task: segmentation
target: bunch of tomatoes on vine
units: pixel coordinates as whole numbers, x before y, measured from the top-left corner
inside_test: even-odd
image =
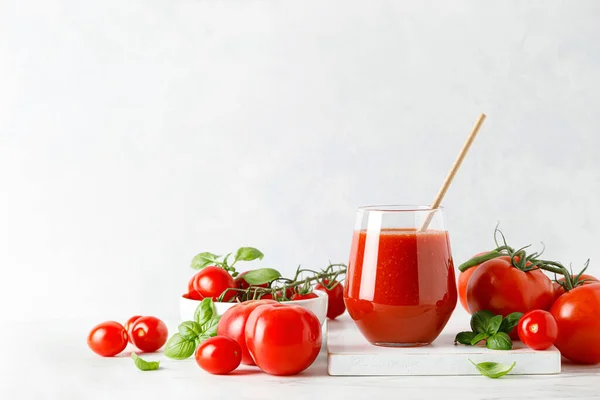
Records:
[[[505,317],[514,313],[523,313],[518,325],[510,334],[511,338],[521,340],[528,346],[534,349],[544,349],[554,344],[564,357],[576,363],[587,364],[600,364],[600,283],[597,278],[585,273],[589,263],[589,259],[580,272],[574,273],[559,262],[542,259],[542,252],[527,253],[528,246],[516,249],[508,244],[504,235],[496,228],[494,236],[497,247],[493,250],[477,254],[468,261],[459,266],[458,289],[460,304],[470,313],[487,312]]]

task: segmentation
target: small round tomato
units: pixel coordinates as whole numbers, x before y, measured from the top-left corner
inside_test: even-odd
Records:
[[[236,369],[240,364],[242,356],[242,351],[240,346],[237,341],[225,336],[216,336],[203,341],[196,350],[195,357],[196,361],[199,366],[206,371],[212,374],[226,374]]]
[[[291,304],[265,304],[257,307],[252,311],[246,322],[245,331],[246,342],[249,351],[257,366],[267,373],[274,375],[293,375],[299,373],[309,367],[315,360],[321,348],[321,327],[318,319],[314,313],[300,306]]]
[[[479,264],[470,268],[465,271],[460,273],[458,277],[458,281],[457,285],[459,300],[463,308],[468,312],[470,312],[468,306],[466,298],[467,298],[467,285],[470,278],[476,269],[480,264]],[[481,256],[489,252],[482,252],[473,256],[471,259]]]
[[[215,302],[222,293],[231,288],[236,288],[236,284],[232,276],[225,270],[217,266],[208,266],[199,271],[192,279],[188,287],[191,285],[193,290],[197,291],[203,298],[212,298]],[[236,296],[236,290],[228,290],[222,301],[227,302]]]
[[[248,350],[246,343],[245,332],[245,328],[248,317],[253,310],[257,307],[264,304],[277,304],[277,302],[272,300],[264,300],[252,300],[237,304],[225,311],[218,324],[217,331],[218,335],[226,336],[237,341],[240,344],[242,361],[244,364],[251,365],[255,364]]]
[[[144,352],[153,352],[161,348],[166,343],[168,336],[168,330],[164,322],[157,318],[152,316],[145,316],[136,320],[131,329],[131,338],[132,342],[136,347]]]
[[[342,284],[336,281],[331,282],[328,280],[324,280],[323,282],[326,286],[324,286],[320,283],[315,286],[315,289],[324,291],[328,294],[327,317],[330,319],[334,319],[339,316],[345,312],[346,308],[344,300],[344,288]],[[327,289],[327,286],[333,286],[331,289]]]
[[[536,309],[548,310],[554,301],[554,291],[551,280],[539,269],[525,272],[513,266],[509,256],[502,256],[487,261],[479,265],[468,280],[466,299],[469,311],[473,313],[486,309],[496,315],[506,316],[511,313],[516,312],[524,313]]]
[[[111,357],[116,355],[123,351],[127,345],[128,339],[127,331],[125,329],[120,323],[113,321],[108,321],[97,325],[91,330],[88,336],[87,343],[91,350],[100,355],[106,357]]]
[[[584,364],[600,364],[600,284],[590,284],[575,288],[564,294],[557,299],[550,310],[558,325],[558,336],[555,345],[564,357],[574,362]]]
[[[558,326],[556,321],[552,314],[543,310],[533,310],[523,315],[518,324],[518,336],[523,343],[532,349],[537,350],[545,350],[554,344],[558,335]]]
[[[580,282],[579,286],[583,285],[599,283],[598,279],[593,276],[586,274],[584,274],[579,277],[579,282]],[[566,278],[562,277],[563,278],[559,278],[557,282],[553,282],[554,289],[555,293],[555,297],[556,299],[566,292],[565,291],[564,288],[559,282],[564,283]]]
[[[313,292],[311,292],[309,293],[304,294],[298,293],[294,294],[291,299],[292,301],[305,300],[314,298],[318,298],[318,295]]]
[[[132,343],[131,336],[132,338],[131,328],[132,328],[135,321],[142,317],[139,315],[135,315],[137,316],[132,316],[132,317],[128,319],[124,325],[124,329],[127,331],[128,335],[128,339],[129,343]]]

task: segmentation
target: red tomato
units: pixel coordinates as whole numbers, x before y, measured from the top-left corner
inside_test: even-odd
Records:
[[[253,310],[259,306],[265,304],[277,304],[277,302],[270,300],[264,300],[252,300],[237,304],[227,310],[222,316],[218,324],[217,331],[218,335],[226,336],[238,342],[241,349],[241,357],[242,363],[249,365],[253,365],[255,364],[248,350],[245,337],[245,328],[248,317]]]
[[[313,298],[318,298],[318,294],[317,296],[314,292],[310,292],[310,293],[303,294],[297,293],[293,295],[291,299],[292,301],[305,300]]]
[[[145,316],[138,319],[133,325],[131,329],[131,338],[132,342],[136,347],[144,352],[153,352],[161,348],[166,343],[168,336],[168,330],[164,322],[157,318],[152,316]]]
[[[536,309],[548,310],[554,301],[554,293],[552,282],[541,270],[537,269],[528,272],[524,272],[516,268],[512,264],[509,256],[502,256],[482,263],[472,274],[467,284],[467,301],[468,309],[473,313],[483,310],[487,310],[497,315],[505,316],[516,311],[524,313]]]
[[[244,279],[244,275],[251,271],[246,271],[241,273],[235,278],[236,287],[240,289],[248,289],[251,285]],[[265,284],[257,285],[253,285],[251,286],[256,286],[266,288],[268,287],[268,283],[263,283]]]
[[[199,271],[192,279],[192,283],[188,284],[188,289],[191,284],[193,290],[197,291],[203,298],[211,297],[215,302],[221,294],[227,289],[232,288],[236,288],[236,284],[232,276],[226,271],[224,269],[217,266],[208,266]],[[225,302],[229,301],[237,295],[235,290],[228,291],[223,300]]]
[[[523,343],[534,350],[545,350],[554,344],[558,335],[558,326],[556,321],[552,314],[543,310],[533,310],[523,315],[518,324],[518,336]]]
[[[299,373],[309,367],[315,360],[321,348],[321,326],[315,314],[300,306],[288,304],[267,304],[256,307],[248,318],[245,329],[246,342],[249,351],[257,365],[265,372],[274,375],[293,375]]]
[[[328,296],[327,317],[330,319],[334,319],[339,316],[345,312],[346,308],[343,295],[344,289],[343,285],[339,283],[329,290],[324,286],[319,283],[315,287],[315,289],[325,291]],[[322,281],[329,286],[329,280]]]
[[[195,356],[196,361],[199,366],[206,371],[212,374],[226,374],[236,369],[240,364],[242,356],[242,351],[240,346],[237,341],[225,336],[217,336],[204,340],[199,346],[196,351]]]
[[[125,324],[124,327],[128,334],[128,339],[129,343],[132,343],[132,335],[131,328],[132,328],[135,321],[138,321],[136,320],[142,317],[138,315],[137,315],[128,319]]]
[[[600,364],[600,284],[591,284],[578,287],[560,296],[552,306],[550,312],[556,320],[558,325],[558,336],[555,345],[564,357],[574,362],[584,364]]]
[[[90,332],[88,336],[87,343],[91,350],[100,355],[106,357],[111,357],[116,355],[123,351],[127,345],[128,339],[127,332],[123,326],[117,322],[113,321],[107,321],[95,326]]]
[[[200,301],[203,299],[202,295],[200,295],[197,291],[193,291],[183,295],[183,297],[188,299]]]
[[[468,269],[464,272],[461,272],[458,277],[458,282],[457,284],[459,300],[462,306],[466,311],[470,313],[467,303],[466,297],[467,293],[467,285],[470,278],[473,273],[480,264],[478,264]],[[487,252],[482,252],[473,256],[471,259],[488,253]]]
[[[597,283],[599,282],[598,279],[593,276],[587,274],[583,274],[579,279],[582,285]],[[555,297],[556,299],[566,292],[565,291],[561,284],[557,283],[558,282],[553,282],[553,285],[555,293]],[[563,277],[558,279],[558,281],[563,283],[565,282],[565,278]]]

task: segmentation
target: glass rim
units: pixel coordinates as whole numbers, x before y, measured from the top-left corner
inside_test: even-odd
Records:
[[[389,212],[423,212],[421,211],[432,212],[445,209],[441,206],[432,209],[430,205],[369,205],[367,206],[362,206],[358,207],[358,211],[366,211]]]

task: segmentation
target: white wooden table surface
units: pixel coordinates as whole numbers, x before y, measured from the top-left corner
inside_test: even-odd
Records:
[[[532,399],[600,398],[600,366],[576,366],[563,362],[563,371],[560,375],[508,376],[494,380],[481,376],[395,377],[335,377],[327,375],[326,360],[324,350],[310,368],[300,375],[289,377],[275,377],[260,372],[255,368],[243,367],[228,376],[213,376],[201,370],[192,358],[184,361],[167,360],[162,353],[144,355],[147,360],[161,360],[161,370],[146,372],[138,371],[129,357],[131,348],[116,358],[101,358],[88,349],[86,339],[89,329],[98,321],[81,321],[75,320],[37,323],[20,323],[0,326],[0,342],[3,350],[0,359],[0,399],[179,399],[305,399],[309,398],[342,400],[349,399],[405,399]],[[465,316],[458,310],[449,329],[456,329],[457,321],[463,324]],[[177,320],[168,323],[171,332],[176,332]]]

